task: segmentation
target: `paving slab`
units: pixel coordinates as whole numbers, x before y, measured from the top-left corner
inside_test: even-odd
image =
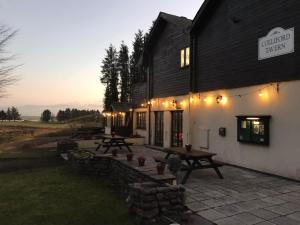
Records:
[[[300,222],[299,221],[283,216],[285,217],[281,217],[275,218],[269,221],[269,222],[273,223],[277,225],[300,225]]]
[[[241,221],[231,217],[226,217],[228,218],[221,219],[214,222],[218,225],[248,225],[246,224],[241,222]]]
[[[238,214],[232,217],[233,218],[242,222],[243,224],[252,225],[256,224],[260,222],[265,222],[265,220],[249,213],[240,213],[242,214]]]
[[[296,212],[296,213],[291,214],[287,216],[288,218],[299,221],[300,223],[300,212]]]
[[[248,212],[250,213],[261,218],[266,220],[270,220],[280,216],[279,214],[263,209],[258,209]]]
[[[226,216],[227,218],[227,216],[221,213],[220,213],[213,209],[209,209],[207,210],[201,211],[197,213],[199,215],[205,218],[206,219],[211,220],[209,221],[214,221],[225,218]]]

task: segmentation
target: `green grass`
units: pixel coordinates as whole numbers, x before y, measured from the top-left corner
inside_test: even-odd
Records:
[[[84,176],[79,176],[69,168],[65,166],[60,167],[10,173],[0,174],[0,224],[19,225],[131,225],[126,206],[124,202],[120,200],[121,198],[111,191],[100,178]]]
[[[14,121],[16,122],[10,121],[0,121],[0,128],[1,126],[6,127],[4,126],[13,127],[19,127],[36,128],[51,128],[55,129],[64,128],[70,128],[70,124],[58,123],[45,123],[38,121]]]

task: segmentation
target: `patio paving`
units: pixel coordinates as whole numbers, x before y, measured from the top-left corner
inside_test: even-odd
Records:
[[[211,169],[198,171],[194,171],[185,185],[186,191],[186,206],[196,214],[215,224],[222,225],[250,225],[254,224],[261,225],[300,225],[300,182],[293,181],[252,171],[231,166],[223,166],[220,170],[224,176],[223,180],[219,179],[215,171]],[[162,152],[139,146],[134,146],[133,151],[136,156],[142,155],[147,156],[152,164],[154,161],[150,159],[154,156],[165,156]]]
[[[199,215],[219,225],[231,225],[235,224],[242,225],[250,225],[254,224],[265,225],[269,224],[284,225],[300,225],[300,183],[244,169],[228,166],[221,167],[225,180],[218,179],[217,175],[211,170],[196,171],[191,177],[186,185],[187,197],[187,206],[193,211]]]

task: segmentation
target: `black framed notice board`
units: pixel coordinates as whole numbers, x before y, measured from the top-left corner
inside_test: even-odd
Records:
[[[245,143],[249,143],[268,146],[270,142],[270,122],[271,116],[237,116],[237,138],[238,142]]]

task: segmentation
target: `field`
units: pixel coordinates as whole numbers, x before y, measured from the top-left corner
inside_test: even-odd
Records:
[[[37,156],[49,153],[49,150],[53,150],[53,144],[50,148],[48,143],[55,143],[59,139],[70,136],[76,127],[76,125],[72,124],[45,123],[37,122],[23,121],[21,122],[18,121],[14,122],[0,122],[0,158],[7,157],[17,157],[30,156],[37,155]]]
[[[39,169],[30,171],[23,171],[0,174],[0,224],[21,225],[120,225],[131,225],[130,220],[124,200],[110,189],[104,181],[96,177],[92,177],[80,176],[66,166],[57,166],[59,167]]]
[[[130,225],[130,221],[124,199],[123,199],[109,187],[105,181],[98,177],[86,176],[81,176],[66,165],[57,157],[56,148],[56,142],[62,138],[69,137],[76,127],[74,124],[61,124],[33,122],[0,122],[0,224],[21,225],[83,225],[87,224],[96,225]]]

